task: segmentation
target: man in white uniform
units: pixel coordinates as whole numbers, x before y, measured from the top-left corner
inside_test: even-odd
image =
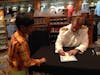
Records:
[[[60,54],[61,55],[65,56],[63,55],[65,55],[65,50],[64,52],[63,47],[74,47],[74,49],[68,51],[69,55],[76,55],[78,53],[82,53],[87,49],[89,41],[88,36],[88,27],[87,27],[83,25],[84,19],[81,17],[77,17],[73,19],[72,18],[72,23],[68,25],[63,27],[59,30],[59,34],[55,43],[55,52]]]

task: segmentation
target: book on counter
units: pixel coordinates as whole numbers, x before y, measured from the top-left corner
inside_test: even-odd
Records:
[[[65,51],[65,56],[60,55],[60,61],[63,62],[75,61],[79,61],[77,59],[74,55],[70,55],[66,52]]]

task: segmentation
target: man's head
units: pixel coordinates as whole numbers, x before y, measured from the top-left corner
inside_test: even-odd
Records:
[[[84,23],[84,18],[82,17],[74,17],[72,20],[72,31],[75,32],[79,30]]]

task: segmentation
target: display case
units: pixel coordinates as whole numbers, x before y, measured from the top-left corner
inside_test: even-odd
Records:
[[[4,17],[4,13],[2,9],[0,9],[0,50],[6,50],[8,47],[7,34],[5,22]]]

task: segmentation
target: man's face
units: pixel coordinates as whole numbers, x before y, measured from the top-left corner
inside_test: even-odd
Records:
[[[72,31],[74,32],[78,31],[81,27],[80,23],[77,21],[73,21],[72,24]]]

